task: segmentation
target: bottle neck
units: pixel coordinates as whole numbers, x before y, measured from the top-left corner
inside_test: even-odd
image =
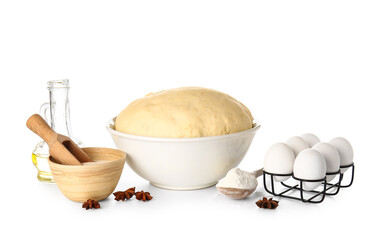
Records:
[[[55,83],[49,86],[50,108],[51,126],[57,133],[71,137],[70,113],[70,107],[68,95],[69,90],[68,83],[69,82],[65,82],[65,84]]]

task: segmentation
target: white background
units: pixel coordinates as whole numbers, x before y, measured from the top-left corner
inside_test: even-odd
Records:
[[[74,238],[131,239],[165,238],[178,239],[274,238],[279,239],[343,239],[377,235],[378,199],[377,173],[378,169],[378,88],[375,84],[379,79],[379,5],[377,1],[195,1],[14,1],[0,1],[1,154],[1,239],[29,238],[54,239]],[[26,118],[39,110],[39,105],[48,100],[47,80],[70,78],[71,117],[73,133],[88,146],[115,147],[105,128],[106,122],[121,111],[129,102],[150,92],[181,86],[200,86],[213,88],[228,93],[247,105],[262,125],[240,167],[249,171],[262,167],[264,153],[271,144],[305,132],[314,132],[325,142],[339,135],[350,140],[355,150],[356,178],[353,186],[317,205],[307,204],[280,198],[280,207],[273,211],[258,209],[254,202],[266,194],[261,181],[256,193],[244,201],[231,200],[217,193],[215,187],[196,191],[172,191],[155,188],[135,174],[126,166],[116,190],[123,190],[133,186],[151,193],[155,199],[146,203],[133,200],[124,203],[115,201],[110,197],[101,203],[101,209],[88,211],[81,208],[81,204],[66,199],[54,184],[40,183],[36,178],[37,172],[31,161],[31,153],[39,138],[25,127]]]

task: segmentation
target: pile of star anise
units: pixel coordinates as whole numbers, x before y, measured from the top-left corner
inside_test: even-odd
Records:
[[[131,188],[130,188],[125,191],[118,191],[113,193],[114,196],[116,201],[124,201],[131,198],[135,195],[137,200],[148,201],[152,199],[153,198],[150,194],[149,192],[139,191],[141,192],[135,192],[135,187]],[[96,209],[100,208],[100,204],[95,200],[89,199],[87,201],[82,204],[82,208],[85,208],[86,210],[91,209]]]
[[[256,204],[259,208],[274,209],[278,207],[279,205],[279,201],[274,200],[271,198],[268,199],[265,197],[264,196],[262,200],[258,200],[256,203]]]
[[[149,192],[139,191],[141,192],[135,192],[135,187],[131,188],[129,188],[129,189],[125,191],[121,191],[115,192],[112,194],[115,196],[115,200],[118,201],[123,200],[121,201],[125,201],[125,199],[129,199],[134,195],[135,195],[137,200],[148,201],[152,199],[153,198],[150,194]]]

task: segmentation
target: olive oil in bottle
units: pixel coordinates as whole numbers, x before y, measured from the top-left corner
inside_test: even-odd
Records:
[[[54,183],[55,182],[54,180],[48,164],[48,159],[49,155],[43,154],[38,154],[32,153],[32,159],[33,163],[37,169],[38,170],[37,179],[42,182]]]

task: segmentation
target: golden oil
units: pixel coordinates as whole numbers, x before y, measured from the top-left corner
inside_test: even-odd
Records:
[[[37,175],[37,179],[42,182],[53,183],[55,183],[48,163],[48,159],[49,155],[47,154],[32,153],[32,161],[38,171]]]

